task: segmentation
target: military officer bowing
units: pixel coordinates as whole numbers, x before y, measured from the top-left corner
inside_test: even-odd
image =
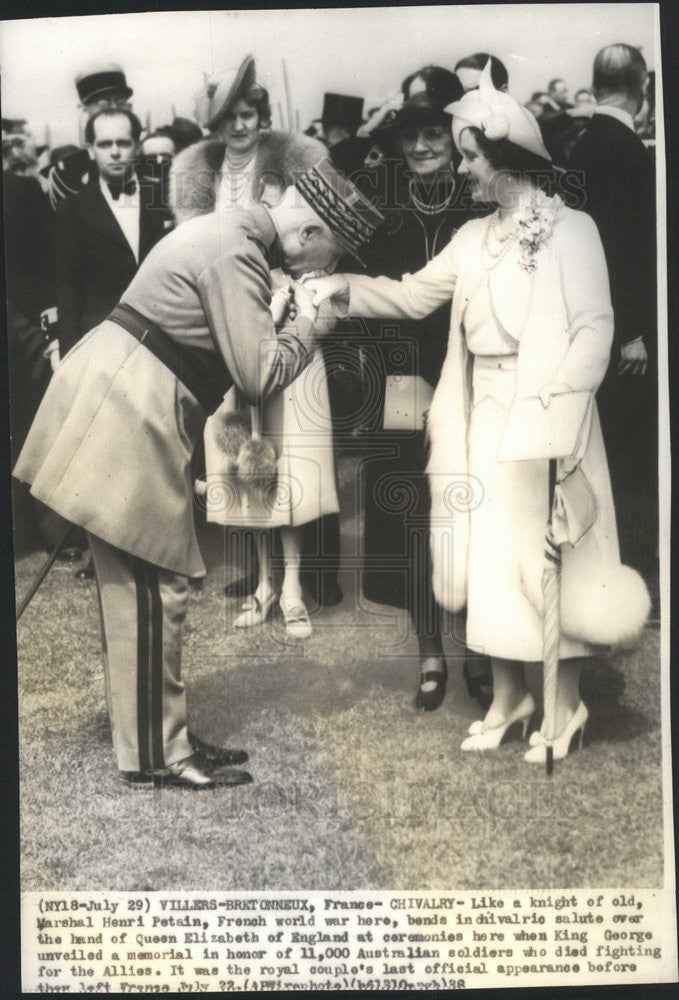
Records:
[[[251,781],[249,773],[228,768],[247,759],[245,752],[210,749],[188,733],[185,691],[180,674],[181,632],[188,601],[188,577],[205,575],[194,527],[190,461],[207,419],[233,384],[251,404],[291,383],[310,360],[315,346],[315,309],[302,286],[294,284],[296,317],[275,328],[271,310],[271,268],[282,267],[295,279],[310,271],[332,271],[343,252],[356,252],[375,230],[382,216],[327,160],[322,160],[289,186],[276,208],[260,206],[201,216],[185,223],[154,247],[110,316],[75,345],[54,374],[13,473],[32,485],[32,494],[89,534],[100,599],[107,697],[117,764],[125,782],[134,786],[178,786],[199,789]]]

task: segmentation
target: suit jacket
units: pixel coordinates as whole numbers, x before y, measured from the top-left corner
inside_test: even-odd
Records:
[[[40,327],[40,312],[57,304],[54,269],[54,216],[46,196],[36,179],[3,172],[3,183],[5,255],[5,274],[7,298],[7,321],[12,437],[12,457],[22,445],[50,378],[51,366],[43,354],[44,343]]]
[[[32,494],[76,524],[118,548],[171,571],[192,576],[205,573],[194,528],[191,456],[205,426],[206,414],[190,391],[147,347],[115,323],[107,320],[78,342],[55,372],[13,474],[32,485]],[[271,267],[280,265],[276,232],[267,210],[257,206],[250,212],[234,209],[188,221],[153,248],[122,299],[156,324],[176,343],[221,355],[237,388],[252,403],[291,383],[311,359],[307,341],[314,329],[304,316],[276,332],[271,315]]]
[[[117,303],[139,268],[129,245],[97,182],[58,204],[56,212],[56,268],[60,350],[62,356],[88,331],[100,323]],[[171,224],[170,212],[159,204],[152,185],[140,184],[140,233],[139,264],[143,261],[149,251],[168,230]]]
[[[652,359],[656,353],[656,222],[653,162],[640,139],[623,123],[605,114],[594,114],[588,126],[573,148],[570,159],[571,168],[581,172],[585,198],[584,208],[597,223],[607,260],[615,319],[614,345],[612,367],[618,364],[620,346],[641,336]]]

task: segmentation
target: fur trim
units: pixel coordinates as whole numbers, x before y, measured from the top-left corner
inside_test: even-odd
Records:
[[[178,223],[214,211],[218,183],[226,149],[225,143],[220,139],[208,139],[189,146],[175,157],[170,172],[170,205]],[[272,186],[281,192],[293,182],[296,175],[308,169],[327,153],[326,147],[319,141],[306,136],[273,131],[261,134],[257,150],[252,193],[255,201],[259,201],[265,187],[269,197]]]
[[[263,499],[269,498],[276,481],[277,465],[275,449],[271,443],[262,439],[250,438],[242,444],[238,453],[236,475],[239,480]]]
[[[445,491],[432,490],[430,521],[430,543],[432,555],[432,582],[434,594],[438,603],[447,610],[456,614],[466,605],[467,595],[467,561],[466,556],[468,540],[469,518],[466,513],[460,513],[453,520]]]
[[[614,646],[627,645],[638,638],[649,615],[651,603],[647,588],[640,574],[630,567],[618,563],[607,566],[591,567],[584,573],[563,571],[561,582],[561,629],[563,635],[595,645]],[[542,617],[544,607],[542,584],[542,560],[536,560],[533,566],[521,566],[522,587],[529,601]]]
[[[213,424],[214,432],[214,439],[221,451],[230,461],[230,471],[236,470],[240,448],[250,439],[250,429],[249,422],[239,413],[229,413],[223,414],[217,413]]]

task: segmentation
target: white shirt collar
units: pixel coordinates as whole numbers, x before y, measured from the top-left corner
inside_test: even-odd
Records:
[[[131,179],[135,181],[135,189],[133,194],[121,194],[118,199],[114,199],[106,182],[100,176],[99,181],[100,189],[132,251],[137,262],[139,261],[140,230],[140,198],[139,185],[135,178]]]
[[[616,119],[635,133],[634,121],[632,116],[625,110],[612,105],[607,105],[597,105],[595,114],[603,114]]]

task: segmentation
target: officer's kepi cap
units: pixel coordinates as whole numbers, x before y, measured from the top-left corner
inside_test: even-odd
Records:
[[[365,267],[358,251],[370,240],[384,219],[382,214],[358,189],[348,178],[334,167],[329,158],[325,157],[308,170],[295,178],[295,186],[305,200],[326,224],[343,247]]]

